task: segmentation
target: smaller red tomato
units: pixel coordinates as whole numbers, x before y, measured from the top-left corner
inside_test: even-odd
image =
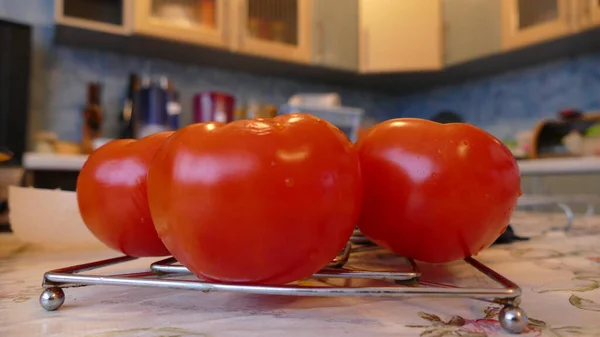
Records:
[[[155,256],[164,256],[170,254],[158,236],[151,217],[148,203],[146,183],[149,164],[160,146],[173,132],[164,132],[151,135],[139,140],[126,139],[111,141],[98,149],[90,155],[79,174],[77,184],[77,196],[79,208],[83,221],[91,232],[102,242],[109,247],[134,257]]]

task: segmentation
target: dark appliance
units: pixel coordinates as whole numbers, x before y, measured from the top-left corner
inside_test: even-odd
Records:
[[[20,184],[22,157],[26,149],[29,91],[30,66],[31,58],[31,27],[21,24],[0,20],[0,148],[9,149],[13,155],[10,160],[0,163],[0,231],[8,230],[7,185]]]
[[[31,53],[31,28],[27,26],[0,20],[0,145],[12,150],[14,157],[10,163],[20,165],[26,146],[26,136],[29,94],[29,80]]]

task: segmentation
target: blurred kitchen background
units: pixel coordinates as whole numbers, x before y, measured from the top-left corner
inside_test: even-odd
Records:
[[[0,0],[0,145],[12,149],[16,157],[0,167],[0,202],[6,199],[5,185],[16,184],[72,190],[78,170],[91,150],[112,138],[139,137],[156,131],[180,128],[193,122],[270,116],[297,111],[311,112],[333,121],[354,141],[361,130],[377,122],[396,117],[418,117],[444,121],[461,120],[484,128],[507,144],[521,161],[525,192],[542,194],[600,194],[600,134],[600,68],[600,0],[53,0]],[[0,209],[0,224],[7,215],[5,207]]]

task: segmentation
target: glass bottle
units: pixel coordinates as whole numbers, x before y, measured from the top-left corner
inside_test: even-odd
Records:
[[[94,139],[101,137],[101,129],[103,113],[100,103],[101,89],[101,85],[98,83],[88,83],[87,103],[83,111],[83,118],[84,120],[82,134],[82,141],[81,145],[83,153],[88,154],[93,151],[93,143]]]

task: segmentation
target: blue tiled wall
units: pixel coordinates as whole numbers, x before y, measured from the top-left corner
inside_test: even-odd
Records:
[[[552,116],[562,108],[576,108],[586,110],[600,110],[600,54],[584,55],[459,85],[442,88],[406,97],[394,97],[287,79],[264,77],[205,67],[197,67],[155,60],[150,60],[104,52],[58,46],[53,43],[53,0],[0,0],[0,18],[34,25],[34,50],[31,93],[31,131],[50,129],[66,140],[78,140],[81,120],[80,110],[85,99],[85,84],[90,81],[100,81],[104,83],[103,103],[106,115],[105,129],[108,136],[115,134],[118,111],[124,95],[128,72],[135,72],[170,76],[181,92],[184,111],[183,122],[189,122],[192,94],[205,90],[217,90],[233,93],[241,102],[251,98],[281,104],[296,92],[340,92],[344,105],[364,108],[368,114],[377,120],[403,116],[430,117],[439,110],[450,109],[462,114],[467,121],[484,128],[501,138],[510,138],[518,131],[531,128],[541,118]]]
[[[504,74],[460,85],[437,89],[424,93],[397,99],[395,113],[399,116],[430,117],[440,109],[451,109],[463,115],[467,121],[484,128],[500,138],[511,138],[517,131],[531,129],[539,119],[556,116],[556,112],[565,108],[577,108],[585,111],[600,110],[600,53],[584,55],[561,60],[547,64]]]

